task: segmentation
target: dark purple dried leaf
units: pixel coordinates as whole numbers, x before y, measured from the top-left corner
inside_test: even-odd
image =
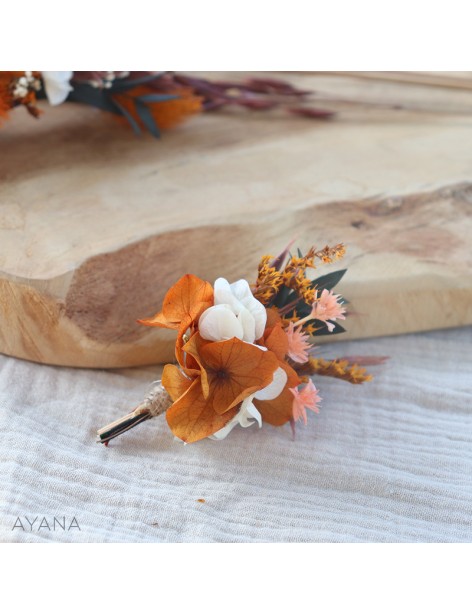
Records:
[[[309,107],[290,107],[286,109],[290,113],[301,116],[309,118],[318,119],[329,119],[335,116],[336,112],[324,109],[320,109]]]

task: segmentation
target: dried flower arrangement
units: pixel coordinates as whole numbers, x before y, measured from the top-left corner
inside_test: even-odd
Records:
[[[313,339],[320,335],[332,335],[345,331],[338,321],[346,318],[346,300],[339,294],[334,294],[333,289],[343,276],[346,270],[340,270],[310,280],[306,273],[321,263],[330,263],[344,256],[345,247],[341,244],[319,250],[311,249],[305,254],[290,255],[288,247],[278,257],[264,256],[259,264],[257,279],[252,287],[243,278],[231,284],[222,277],[211,284],[191,274],[184,275],[166,294],[161,311],[149,319],[138,320],[142,325],[172,329],[178,333],[175,348],[176,364],[165,364],[161,381],[155,382],[148,396],[133,412],[98,431],[98,442],[105,443],[143,421],[164,413],[172,433],[183,442],[190,443],[206,438],[222,439],[238,424],[244,427],[265,422],[278,427],[290,422],[294,434],[296,421],[307,423],[307,410],[317,412],[321,398],[310,376],[323,375],[339,378],[356,385],[372,379],[365,369],[348,357],[330,360],[313,357]],[[381,362],[383,358],[360,357],[359,363],[370,364]]]

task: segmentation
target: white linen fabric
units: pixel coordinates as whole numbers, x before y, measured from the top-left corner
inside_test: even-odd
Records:
[[[308,425],[297,428],[297,439],[292,442],[290,427],[235,428],[224,442],[207,440],[184,446],[173,438],[162,416],[148,421],[110,443],[109,449],[95,443],[95,430],[132,409],[143,397],[150,381],[159,376],[158,368],[107,372],[50,367],[0,356],[0,539],[4,542],[259,542],[472,542],[472,327],[453,330],[333,344],[318,351],[319,356],[389,354],[387,365],[370,368],[376,379],[359,387],[326,377],[314,379],[323,399],[319,416],[310,412]],[[53,526],[53,518],[66,518],[66,530]],[[74,517],[80,528],[67,529]],[[25,519],[37,520],[31,531]],[[18,516],[26,530],[18,527]]]

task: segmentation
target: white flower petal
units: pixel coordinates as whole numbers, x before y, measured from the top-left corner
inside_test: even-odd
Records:
[[[238,320],[241,324],[243,331],[243,335],[242,339],[247,342],[253,344],[256,338],[255,327],[255,321],[253,317],[249,311],[244,307],[242,307],[237,316]]]
[[[228,281],[224,278],[218,278],[214,284],[214,304],[225,304],[230,305],[235,314],[239,316],[243,309],[246,309],[254,319],[254,340],[262,337],[265,328],[267,317],[265,308],[253,295],[247,281],[242,279],[237,281],[230,285]],[[246,313],[243,317],[248,320]]]
[[[73,71],[42,71],[41,75],[42,75],[44,86],[48,100],[51,105],[59,105],[65,101],[69,93],[74,88],[70,85],[70,81],[73,75]]]
[[[237,314],[241,305],[240,303],[233,294],[229,282],[224,278],[218,278],[214,283],[214,305],[223,304],[230,305],[233,310],[235,314]]]
[[[255,339],[261,338],[264,332],[267,320],[267,315],[265,307],[254,297],[247,281],[242,279],[230,285],[230,288],[235,297],[251,314],[255,321]]]
[[[283,369],[279,367],[274,373],[272,383],[260,390],[255,393],[255,398],[259,400],[271,400],[276,398],[280,395],[284,388],[287,381],[287,374]]]
[[[255,339],[259,339],[263,336],[267,321],[267,313],[264,306],[260,303],[258,304],[262,306],[262,311],[259,309],[251,311],[255,321]]]
[[[257,422],[260,429],[262,426],[262,417],[260,413],[252,402],[252,399],[248,404],[246,408],[246,411],[249,416],[253,417]],[[252,421],[246,426],[249,426],[254,423]]]
[[[204,339],[212,341],[218,341],[227,340],[236,337],[243,340],[244,331],[241,323],[228,305],[219,304],[211,307],[204,311],[199,320],[199,330],[200,334]]]
[[[225,438],[237,424],[245,428],[255,424],[254,419],[255,419],[261,428],[262,420],[260,412],[257,409],[252,402],[254,395],[252,395],[243,401],[240,411],[221,429],[209,437],[210,439],[217,440],[221,440]]]
[[[232,293],[238,300],[244,304],[248,297],[253,297],[250,287],[247,281],[243,279],[241,279],[229,285]]]
[[[218,431],[213,434],[214,435],[209,436],[209,439],[216,440],[221,440],[225,438],[238,423],[237,416],[235,416],[227,425]]]

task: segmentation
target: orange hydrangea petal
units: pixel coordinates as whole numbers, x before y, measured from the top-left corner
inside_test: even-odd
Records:
[[[175,353],[178,363],[184,368],[188,366],[196,366],[194,365],[188,365],[185,357],[183,348],[185,344],[184,336],[188,329],[191,323],[186,321],[181,323],[177,336],[175,349]]]
[[[180,323],[178,322],[169,322],[165,317],[161,311],[154,316],[150,318],[146,319],[138,319],[137,322],[144,325],[154,327],[160,327],[174,329],[176,330],[179,329]]]
[[[264,344],[264,340],[268,335],[271,330],[278,324],[282,324],[282,320],[278,312],[278,308],[271,307],[266,309],[267,319],[264,334],[260,339],[256,340],[256,344],[262,345]]]
[[[235,407],[228,411],[222,415],[216,414],[213,408],[212,398],[205,399],[202,394],[200,378],[197,378],[188,389],[166,412],[166,418],[169,426],[174,435],[186,442],[191,443],[200,440],[213,434],[225,426],[239,411],[239,407]]]
[[[213,305],[213,288],[209,283],[191,274],[186,274],[165,294],[162,311],[151,318],[138,320],[139,323],[149,326],[163,327],[179,331],[176,342],[176,357],[181,366],[185,368],[183,348],[184,342],[183,337],[189,328],[194,331],[200,315],[209,307]]]
[[[189,356],[193,360],[200,371],[202,390],[204,398],[208,398],[210,392],[208,375],[200,355],[201,349],[207,344],[212,342],[203,339],[197,331],[183,347],[183,352],[187,352],[187,364],[193,367],[192,362],[188,360]]]
[[[264,340],[264,345],[271,351],[276,355],[279,360],[283,361],[288,351],[288,339],[287,335],[283,329],[282,325],[279,321],[272,329],[268,331],[268,335]]]
[[[204,310],[213,304],[213,290],[212,285],[191,274],[187,274],[182,277],[167,293],[164,298],[162,311],[163,315],[169,322],[190,323],[194,321]]]
[[[195,378],[189,377],[185,374],[175,365],[171,364],[166,364],[163,370],[162,379],[162,384],[173,401],[175,401],[185,393],[192,384]],[[198,371],[194,373],[198,375]]]
[[[269,351],[264,351],[251,344],[244,342],[236,338],[226,341],[209,343],[201,347],[200,356],[202,364],[207,373],[212,397],[214,411],[220,415],[234,407],[251,394],[269,385],[273,379],[273,375],[279,364],[275,355]]]
[[[271,308],[266,308],[267,318],[266,328],[273,328],[276,324],[281,323],[282,320],[278,312],[278,309],[273,307],[269,307]]]
[[[213,287],[208,283],[193,275],[188,274],[183,276],[180,280],[169,289],[164,298],[162,311],[150,318],[138,320],[138,322],[148,326],[155,326],[176,329],[185,328],[184,332],[194,321],[200,317],[201,313],[213,304]]]
[[[183,357],[182,367],[188,370],[188,369],[201,371],[200,365],[199,365],[197,361],[193,356],[188,353]],[[185,352],[184,347],[186,346],[183,346],[182,351],[183,354]]]
[[[289,389],[297,386],[302,382],[297,374],[286,362],[280,361],[279,366],[284,369],[287,374],[287,382],[281,394],[273,400],[262,401],[254,399],[254,404],[261,414],[263,421],[275,426],[281,426],[292,419],[293,395]]]

